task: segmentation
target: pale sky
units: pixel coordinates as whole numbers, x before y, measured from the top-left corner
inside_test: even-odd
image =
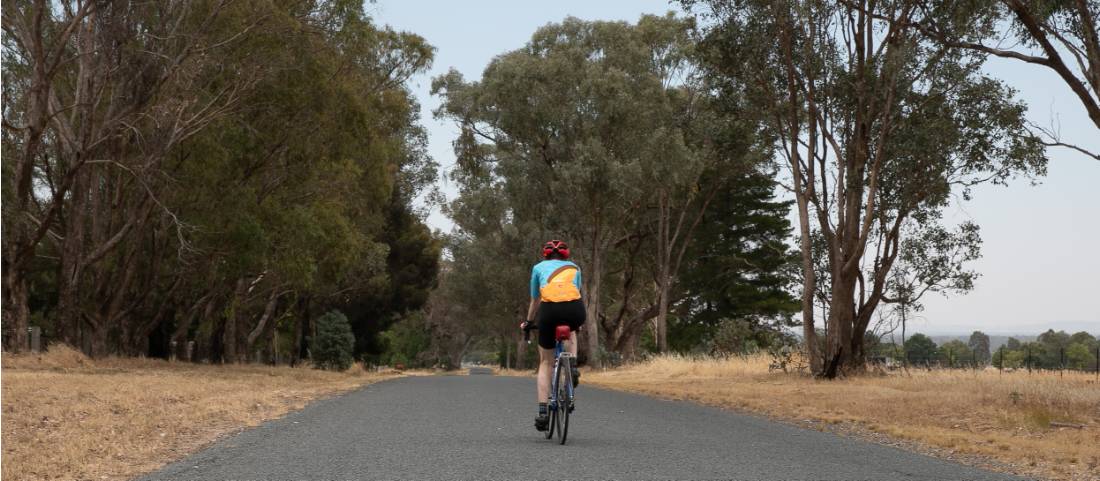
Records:
[[[989,333],[1037,334],[1048,328],[1100,332],[1100,225],[1100,162],[1062,148],[1049,151],[1049,174],[1036,187],[1020,181],[1006,187],[984,186],[976,189],[973,201],[953,206],[947,212],[948,220],[972,220],[982,227],[983,257],[970,266],[981,273],[974,290],[967,295],[948,298],[936,296],[925,301],[926,308],[909,332],[952,333],[979,329]],[[436,121],[430,113],[440,102],[429,94],[431,79],[454,67],[468,79],[477,79],[494,56],[523,46],[538,27],[572,16],[589,20],[637,20],[642,13],[662,14],[679,8],[662,0],[559,0],[555,2],[383,0],[366,6],[377,22],[421,35],[438,50],[431,73],[414,78],[412,88],[422,105],[422,122],[430,133],[429,152],[447,171],[453,166],[454,154],[451,145],[458,132],[453,123]],[[1044,126],[1056,121],[1064,137],[1094,151],[1100,150],[1100,134],[1089,121],[1082,106],[1056,75],[1041,67],[995,59],[986,64],[987,71],[1020,91],[1018,96],[1028,104],[1030,119]],[[430,227],[449,232],[453,224],[437,210],[429,218]],[[455,187],[443,184],[443,191],[453,198]]]

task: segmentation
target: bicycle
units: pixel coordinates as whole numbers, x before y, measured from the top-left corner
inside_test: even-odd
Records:
[[[549,427],[545,435],[550,440],[557,431],[559,444],[564,445],[567,438],[570,414],[575,408],[575,392],[571,373],[574,360],[571,354],[564,351],[564,342],[571,337],[570,327],[566,325],[558,325],[555,331],[555,361],[552,373],[550,391],[548,403]],[[524,328],[526,343],[530,343],[530,331],[538,328],[532,323]]]

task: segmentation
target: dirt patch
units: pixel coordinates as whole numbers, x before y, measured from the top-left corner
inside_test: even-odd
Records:
[[[1060,480],[1100,480],[1100,386],[1092,373],[1001,373],[995,370],[917,370],[822,381],[796,374],[768,371],[768,358],[693,359],[671,356],[619,369],[587,373],[583,379],[593,385],[760,414],[806,427],[849,435],[999,471]]]
[[[219,438],[304,407],[308,402],[398,375],[394,373],[365,372],[360,365],[340,373],[301,368],[243,365],[205,365],[154,360],[114,358],[93,361],[68,347],[58,346],[41,355],[4,355],[2,375],[2,423],[3,447],[2,480],[69,480],[73,479],[124,480],[151,471],[194,452]]]

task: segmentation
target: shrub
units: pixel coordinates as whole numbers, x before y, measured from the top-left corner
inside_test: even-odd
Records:
[[[320,317],[316,322],[316,335],[312,341],[311,354],[315,366],[322,369],[343,371],[349,368],[353,362],[353,352],[355,339],[349,322],[344,314],[334,309]]]
[[[407,367],[429,367],[434,361],[429,354],[432,341],[430,327],[423,312],[418,311],[410,313],[394,324],[387,330],[380,334],[384,351],[382,358],[383,362],[395,366],[401,363]]]

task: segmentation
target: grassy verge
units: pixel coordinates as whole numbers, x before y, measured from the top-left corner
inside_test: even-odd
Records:
[[[367,373],[359,365],[341,373],[302,368],[242,365],[218,366],[137,359],[89,360],[76,351],[60,346],[43,355],[3,355],[2,388],[2,425],[3,447],[2,480],[57,479],[127,480],[196,451],[219,437],[299,409],[312,400],[395,376],[391,373]]]
[[[799,375],[768,372],[767,358],[691,359],[671,356],[614,370],[585,373],[583,381],[592,385],[758,413],[823,430],[838,431],[994,469],[1059,480],[1100,480],[1100,386],[1091,373],[1043,373],[945,370],[862,376],[834,381],[820,381]],[[1060,422],[1080,427],[1059,426]]]

